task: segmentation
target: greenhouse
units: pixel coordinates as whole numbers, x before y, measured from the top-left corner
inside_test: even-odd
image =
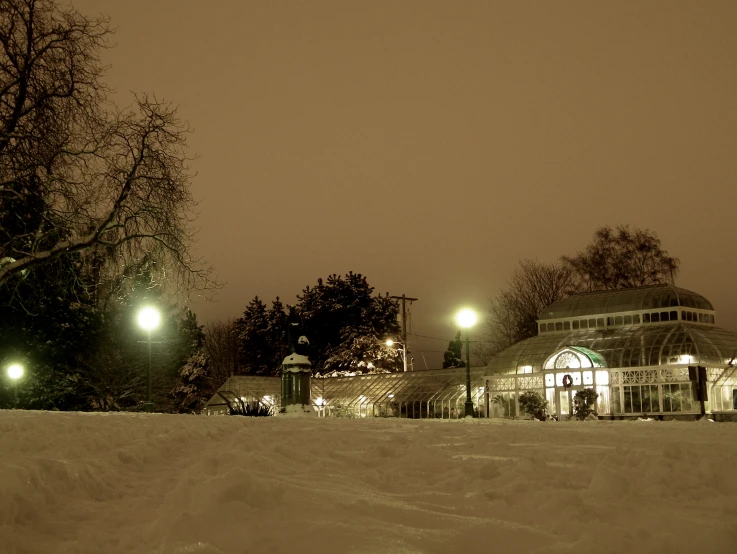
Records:
[[[622,417],[693,418],[703,410],[696,390],[705,391],[704,410],[716,418],[729,419],[737,413],[737,333],[717,327],[714,309],[709,301],[699,294],[669,285],[661,285],[575,295],[548,306],[538,321],[539,334],[501,351],[486,367],[471,368],[471,394],[477,417],[520,417],[519,396],[526,391],[536,391],[546,399],[549,414],[559,419],[571,417],[575,394],[582,389],[592,388],[598,395],[594,411],[601,417]],[[320,416],[367,417],[461,418],[466,397],[465,368],[336,377],[312,377],[310,391],[313,410]],[[227,381],[206,405],[206,414],[228,413],[228,404],[238,400],[280,406],[280,378],[235,376]],[[704,381],[697,386],[695,380],[699,374]]]
[[[529,389],[545,396],[550,411],[556,418],[570,417],[575,393],[583,388],[593,388],[599,394],[596,409],[600,416],[627,417],[658,416],[671,418],[699,414],[702,406],[693,393],[695,368],[705,367],[706,391],[705,410],[714,414],[733,412],[737,407],[737,377],[734,364],[737,359],[737,333],[716,327],[714,308],[703,296],[672,286],[653,286],[576,295],[548,306],[539,320],[539,335],[520,342],[503,351],[489,363],[485,386],[490,400],[490,416],[495,417],[511,417],[519,413],[519,395]]]
[[[466,372],[464,368],[450,369],[350,376],[313,378],[311,384],[311,396],[313,409],[318,416],[358,417],[462,418],[466,396]],[[256,402],[280,406],[280,377],[232,376],[207,403],[204,412],[209,415],[228,414],[230,404],[239,399],[245,402]],[[487,413],[483,386],[486,367],[471,368],[472,397],[479,416],[485,417]]]

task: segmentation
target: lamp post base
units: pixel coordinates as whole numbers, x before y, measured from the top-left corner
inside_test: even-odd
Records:
[[[148,401],[144,403],[144,411],[148,413],[153,413],[153,402],[148,402]]]
[[[472,401],[466,401],[464,405],[465,409],[465,417],[475,417],[474,412],[474,406]]]

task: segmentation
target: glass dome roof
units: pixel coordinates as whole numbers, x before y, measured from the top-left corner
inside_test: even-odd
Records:
[[[556,302],[545,308],[540,316],[539,321],[555,319],[591,315],[675,307],[678,306],[713,311],[713,306],[707,299],[697,293],[670,285],[656,285],[652,286],[578,294]]]
[[[723,367],[733,358],[737,359],[737,333],[720,328],[679,322],[675,324],[640,326],[627,326],[609,329],[593,329],[541,335],[522,341],[504,350],[491,360],[487,366],[488,375],[513,372],[520,368],[531,365],[533,373],[543,371],[543,365],[550,356],[564,348],[574,346],[582,347],[594,351],[602,357],[607,367],[614,368],[643,367],[673,364],[697,364],[709,367]]]

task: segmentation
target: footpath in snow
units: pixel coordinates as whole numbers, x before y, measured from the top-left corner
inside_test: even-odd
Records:
[[[500,552],[505,554],[561,552],[666,554],[700,552],[735,554],[737,548],[737,424],[654,422],[526,422],[216,417],[145,414],[95,414],[0,411],[0,553],[104,554],[378,553]]]

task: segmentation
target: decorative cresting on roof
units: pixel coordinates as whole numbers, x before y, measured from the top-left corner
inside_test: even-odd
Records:
[[[603,357],[596,352],[584,347],[572,346],[567,346],[550,356],[543,366],[545,370],[566,369],[592,368],[607,367]]]
[[[651,286],[578,294],[556,302],[545,308],[540,316],[539,321],[562,318],[666,308],[678,306],[713,311],[713,306],[706,298],[697,293],[670,285],[655,285]]]

